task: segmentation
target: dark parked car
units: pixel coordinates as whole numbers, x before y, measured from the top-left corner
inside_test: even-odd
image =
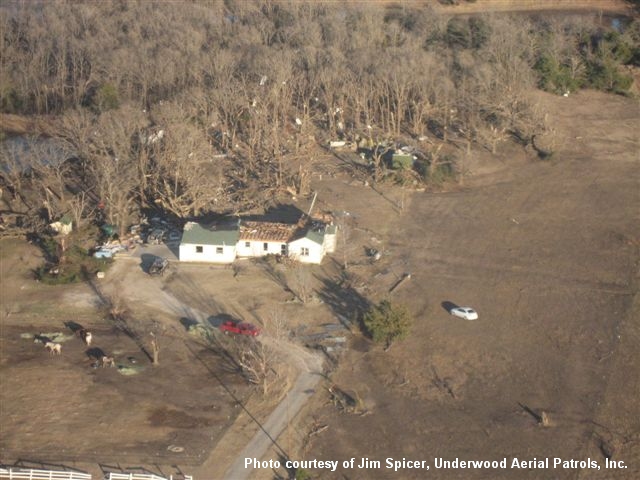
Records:
[[[227,334],[231,333],[243,335],[255,336],[259,335],[260,331],[257,327],[252,324],[244,322],[226,321],[219,326],[220,330]]]
[[[168,259],[162,259],[164,258],[157,257],[149,268],[149,275],[160,275],[162,276],[168,267],[169,263]]]
[[[166,240],[167,233],[165,230],[161,229],[158,228],[151,231],[147,237],[147,243],[156,245],[162,243]]]

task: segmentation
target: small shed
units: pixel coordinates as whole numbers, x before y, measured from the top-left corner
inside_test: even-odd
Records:
[[[182,239],[179,248],[179,261],[192,262],[232,263],[236,257],[236,248],[239,237],[239,229],[238,225],[230,226],[215,225],[207,227],[201,225],[195,222],[188,222],[184,228]]]
[[[72,232],[72,225],[73,221],[70,215],[63,215],[60,219],[48,225],[55,232],[62,235],[66,235]]]

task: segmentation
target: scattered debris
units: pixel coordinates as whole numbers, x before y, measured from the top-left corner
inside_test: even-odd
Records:
[[[307,436],[311,437],[317,435],[327,430],[330,427],[326,424],[322,425],[320,425],[314,426]]]
[[[336,385],[332,385],[328,390],[331,395],[331,402],[343,412],[359,414],[367,411],[362,408],[362,402],[354,396],[350,395]]]
[[[538,424],[544,427],[552,426],[551,425],[548,414],[544,411],[541,411],[541,413],[536,412],[524,404],[518,403],[518,404],[523,410],[534,418]]]
[[[402,284],[407,280],[411,278],[411,274],[410,273],[406,273],[390,288],[389,293],[391,293],[395,290]]]
[[[457,399],[455,393],[449,382],[449,378],[441,378],[433,366],[432,369],[434,376],[433,384],[439,389],[448,393],[453,399]]]
[[[540,415],[540,424],[544,427],[548,427],[551,425],[549,417],[547,413],[548,412],[542,411]]]

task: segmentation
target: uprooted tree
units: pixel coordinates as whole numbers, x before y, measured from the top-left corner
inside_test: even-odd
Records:
[[[388,300],[383,300],[379,303],[371,307],[363,316],[363,323],[367,331],[375,342],[380,343],[385,343],[385,350],[388,350],[395,341],[405,338],[408,334],[413,321],[410,313],[404,305],[393,304]]]

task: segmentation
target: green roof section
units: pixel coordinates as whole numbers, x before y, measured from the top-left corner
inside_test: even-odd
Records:
[[[309,229],[304,237],[312,241],[321,245],[323,244],[324,238],[324,233],[325,232]]]
[[[335,225],[328,225],[326,228],[325,233],[329,235],[335,235],[337,231],[337,226]]]
[[[239,227],[204,227],[195,222],[189,222],[185,225],[181,243],[184,244],[205,245],[228,246],[235,246],[239,238]]]

